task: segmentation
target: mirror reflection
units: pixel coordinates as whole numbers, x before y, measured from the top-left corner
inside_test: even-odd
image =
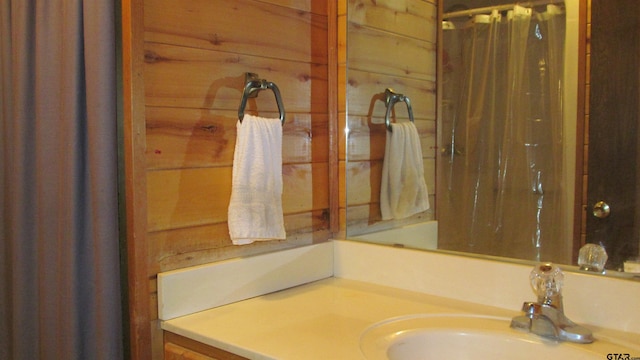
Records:
[[[511,4],[444,13],[442,45],[443,53],[442,141],[445,151],[439,161],[438,172],[443,183],[439,188],[439,246],[446,249],[564,264],[571,262],[572,242],[556,239],[571,239],[571,233],[573,192],[566,189],[574,180],[575,132],[562,127],[576,117],[575,100],[570,107],[565,100],[575,98],[576,86],[565,86],[564,70],[577,68],[576,57],[566,57],[570,64],[564,62],[567,10],[564,5],[548,4],[528,7]],[[461,4],[444,8],[463,8]]]
[[[607,272],[632,269],[638,256],[638,235],[632,232],[624,241],[616,240],[610,225],[604,230],[587,231],[588,217],[604,220],[603,201],[587,200],[588,169],[594,166],[586,156],[590,138],[583,119],[589,115],[584,89],[589,85],[584,67],[589,55],[584,47],[585,5],[577,1],[537,1],[515,4],[504,1],[467,1],[445,0],[440,3],[418,0],[392,0],[372,2],[348,1],[347,54],[346,164],[346,231],[349,238],[428,250],[438,249],[516,259],[577,265],[579,248],[587,242],[602,245],[608,253]],[[398,156],[395,134],[385,126],[385,114],[397,125],[411,122],[402,105],[389,109],[383,98],[387,87],[411,99],[418,145],[405,145]],[[390,206],[429,204],[428,210],[418,207],[395,216],[383,215],[380,209],[389,207],[389,198],[396,200]],[[421,171],[427,191],[415,191],[412,176]],[[410,162],[411,147],[421,154],[421,161]],[[389,164],[398,180],[389,188]],[[438,48],[438,27],[442,27]]]

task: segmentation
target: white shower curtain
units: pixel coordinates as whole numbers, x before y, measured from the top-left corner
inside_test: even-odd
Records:
[[[470,22],[453,24],[444,30],[444,70],[443,141],[445,145],[445,157],[439,166],[446,189],[439,204],[439,248],[535,260],[566,261],[568,255],[561,238],[564,225],[562,197],[563,136],[562,127],[562,90],[565,17],[561,7],[549,5],[541,11],[517,6],[512,10],[476,16]]]

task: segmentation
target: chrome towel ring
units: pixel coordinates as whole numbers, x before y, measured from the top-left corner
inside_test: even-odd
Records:
[[[387,109],[385,117],[385,123],[388,131],[392,131],[390,115],[393,107],[398,101],[402,101],[406,104],[409,116],[410,121],[414,123],[414,118],[410,100],[407,96],[396,92],[390,88],[385,89],[385,105]]]
[[[274,92],[276,101],[278,108],[282,125],[284,125],[285,119],[285,112],[279,89],[273,82],[269,82],[263,79],[260,79],[258,75],[254,73],[247,72],[245,75],[245,84],[241,101],[238,112],[239,121],[242,122],[244,116],[244,112],[248,98],[256,98],[260,90],[270,89]]]

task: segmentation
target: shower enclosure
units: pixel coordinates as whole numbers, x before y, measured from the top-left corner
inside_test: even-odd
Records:
[[[438,248],[522,259],[571,263],[572,250],[571,245],[573,214],[573,187],[575,168],[575,86],[569,81],[576,76],[576,56],[566,56],[574,50],[567,27],[577,15],[577,6],[535,3],[529,7],[509,5],[447,13],[443,25],[443,97],[440,136],[444,149],[438,162],[439,187],[438,208],[439,233]]]

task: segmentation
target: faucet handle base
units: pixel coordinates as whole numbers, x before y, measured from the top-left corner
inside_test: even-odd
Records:
[[[556,308],[550,305],[533,302],[524,302],[522,309],[524,315],[514,317],[511,322],[510,327],[515,329],[533,333],[540,336],[554,340],[575,342],[576,343],[592,343],[594,340],[591,330],[583,326],[578,325],[566,317],[561,309]]]

